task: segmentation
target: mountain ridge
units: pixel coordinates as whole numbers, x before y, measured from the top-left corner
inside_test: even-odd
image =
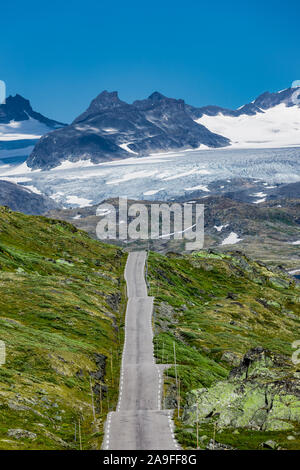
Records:
[[[49,170],[58,166],[65,161],[76,162],[87,159],[93,164],[135,156],[146,156],[155,152],[178,151],[187,149],[216,148],[227,147],[243,141],[244,145],[256,145],[255,137],[261,127],[263,135],[257,138],[259,145],[272,143],[275,134],[281,131],[276,128],[276,115],[273,130],[269,125],[270,118],[261,124],[257,117],[266,115],[280,105],[289,108],[299,107],[298,88],[289,88],[274,93],[264,92],[251,102],[233,110],[211,105],[196,107],[186,104],[184,100],[167,97],[155,90],[147,99],[136,100],[131,104],[121,100],[117,91],[110,92],[105,90],[92,100],[86,111],[80,114],[70,125],[46,135],[37,143],[26,163],[33,169]],[[251,119],[249,127],[246,120],[245,129],[236,129],[237,136],[233,135],[232,122],[227,122],[225,118],[244,118]],[[283,141],[288,143],[289,129],[284,129]],[[298,129],[293,129],[292,142],[297,142]],[[247,139],[247,129],[255,136]],[[300,110],[299,112],[299,145],[300,143]],[[239,119],[233,124],[241,124]]]

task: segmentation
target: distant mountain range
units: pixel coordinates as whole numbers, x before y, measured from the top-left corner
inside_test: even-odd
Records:
[[[221,147],[229,145],[229,140],[221,136],[211,132],[204,126],[195,122],[186,108],[184,101],[167,98],[157,92],[152,94],[148,99],[128,104],[120,100],[117,93],[104,91],[96,98],[92,102],[87,110],[74,120],[72,124],[43,137],[35,147],[27,162],[29,167],[47,169],[55,167],[65,160],[71,161],[86,160],[96,163],[129,157],[135,155],[140,156],[159,151],[178,150],[185,148],[197,148],[202,144],[211,147]]]
[[[64,124],[48,118],[33,110],[28,100],[17,94],[16,96],[10,96],[6,99],[6,103],[0,105],[0,165],[17,162],[19,160],[23,161],[25,157],[30,154],[41,136],[60,127],[65,126]]]
[[[275,93],[265,92],[253,101],[235,110],[214,106],[207,106],[199,108],[186,104],[183,100],[166,97],[156,91],[146,99],[129,104],[119,99],[117,92],[104,91],[93,100],[87,110],[68,125],[49,119],[32,110],[29,101],[18,95],[8,98],[5,105],[0,105],[0,159],[28,155],[27,164],[29,168],[47,170],[58,167],[66,162],[75,163],[82,162],[86,165],[136,156],[146,156],[152,153],[196,149],[231,147],[235,148],[300,146],[300,88],[289,88]]]

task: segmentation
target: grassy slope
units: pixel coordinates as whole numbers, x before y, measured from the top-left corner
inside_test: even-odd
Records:
[[[125,303],[123,273],[126,257],[118,248],[99,243],[69,224],[41,217],[30,217],[0,207],[0,339],[6,343],[7,361],[0,369],[0,449],[50,449],[79,448],[79,442],[74,442],[75,424],[81,423],[83,449],[100,448],[103,432],[103,425],[108,408],[112,408],[117,401],[120,360],[123,338],[122,328]],[[97,413],[97,423],[93,423],[90,373],[99,370],[95,358],[95,353],[107,356],[105,375],[92,376],[92,387],[98,384],[94,396]],[[36,439],[16,439],[8,435],[8,430],[19,428],[35,433]],[[102,383],[103,389],[101,404],[99,390]],[[120,302],[114,301],[120,293]],[[103,390],[108,386],[108,394]]]
[[[222,360],[223,351],[231,351],[241,358],[250,348],[260,345],[271,350],[291,357],[292,353],[291,343],[297,338],[299,329],[300,291],[295,285],[285,286],[286,281],[281,272],[272,272],[261,264],[251,261],[239,254],[214,254],[203,251],[193,256],[181,256],[170,255],[166,257],[153,253],[149,256],[149,278],[151,289],[151,294],[155,296],[155,351],[158,362],[173,363],[173,341],[176,346],[176,353],[181,387],[182,405],[184,405],[186,393],[195,388],[208,387],[214,383],[227,377],[229,371],[233,366]],[[258,444],[269,438],[276,438],[286,448],[299,447],[299,440],[287,442],[285,433],[266,433],[250,431],[243,431],[238,435],[225,432],[217,436],[218,441],[230,444],[238,448],[257,448]],[[177,437],[184,446],[195,446],[195,429],[186,430],[180,418],[177,422]],[[166,406],[170,406],[170,400],[177,401],[174,386],[175,371],[173,366],[168,371],[165,384]],[[208,425],[207,429],[202,429],[201,433],[213,437],[213,429]],[[283,278],[283,287],[279,287],[282,282]]]

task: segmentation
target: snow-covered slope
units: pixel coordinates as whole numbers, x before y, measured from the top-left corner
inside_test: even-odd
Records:
[[[8,97],[5,104],[0,105],[0,166],[22,160],[31,153],[37,141],[45,134],[56,129],[65,126],[61,123],[50,119],[34,111],[31,106],[29,101],[19,95]]]
[[[251,112],[249,112],[250,105],[246,105],[238,110],[232,112],[219,108],[215,113],[211,113],[210,108],[203,108],[201,117],[194,120],[198,123],[203,125],[213,132],[224,136],[231,140],[231,147],[242,148],[274,148],[296,146],[300,146],[300,110],[298,94],[300,94],[300,88],[284,90],[280,92],[271,94],[263,94],[251,104]]]
[[[243,114],[237,117],[224,115],[220,113],[216,116],[209,116],[205,115],[197,121],[213,132],[217,133],[229,138],[233,147],[250,148],[255,148],[259,147],[263,148],[297,146],[300,146],[300,108],[296,106],[288,107],[283,103],[267,110],[263,113],[252,115]]]
[[[11,120],[9,123],[3,124],[0,123],[0,141],[11,141],[31,139],[39,139],[42,135],[54,129],[41,122],[30,117],[25,121],[17,121]]]

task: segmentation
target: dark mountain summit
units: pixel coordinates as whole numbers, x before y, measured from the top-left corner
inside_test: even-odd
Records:
[[[35,112],[32,108],[29,101],[18,94],[14,96],[10,96],[6,99],[6,103],[0,105],[0,124],[7,124],[13,121],[17,121],[17,122],[29,120],[31,118],[44,124],[50,128],[54,129],[58,127],[64,126],[65,124],[56,121],[48,118],[39,113]]]
[[[42,137],[35,147],[27,162],[29,167],[34,168],[50,169],[55,167],[65,160],[71,161],[90,160],[94,163],[130,157],[132,153],[141,156],[154,152],[192,148],[197,148],[202,144],[215,148],[229,145],[229,140],[211,132],[203,126],[196,123],[187,111],[184,101],[168,98],[157,92],[153,93],[148,99],[135,101],[132,105],[120,100],[117,92],[104,91],[93,100],[87,110],[73,121],[71,125],[53,132]]]

